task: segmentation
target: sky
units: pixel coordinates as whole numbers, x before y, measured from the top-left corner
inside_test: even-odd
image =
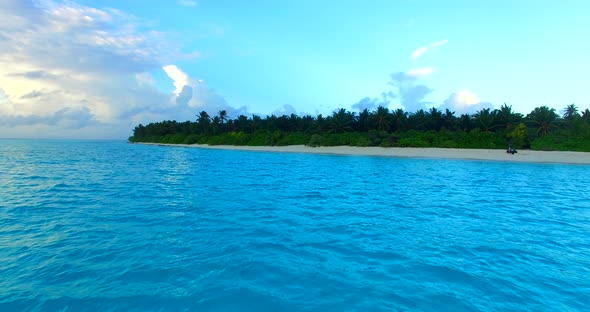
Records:
[[[225,109],[231,119],[241,115],[330,114],[339,107],[354,111],[381,106],[412,111],[434,107],[462,113],[473,113],[483,108],[498,108],[505,102],[515,111],[526,114],[536,107],[546,105],[559,111],[574,102],[580,111],[590,107],[588,87],[590,68],[590,42],[587,38],[590,27],[590,1],[584,0],[383,0],[295,1],[173,0],[161,1],[139,0],[0,0],[0,138],[59,138],[126,139],[137,124],[168,120],[196,120],[196,115],[203,110],[213,115]]]

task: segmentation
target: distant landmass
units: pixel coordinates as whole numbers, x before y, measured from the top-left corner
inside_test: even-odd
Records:
[[[505,104],[499,109],[493,110],[488,108],[482,109],[473,115],[465,114],[457,115],[448,109],[444,111],[433,108],[412,113],[400,109],[392,110],[381,106],[374,110],[366,109],[358,113],[341,108],[329,116],[270,115],[263,118],[257,115],[248,116],[241,115],[231,119],[224,110],[213,116],[204,111],[197,115],[196,121],[177,122],[169,120],[136,126],[128,141],[158,143],[261,146],[305,145],[314,147],[319,146],[341,146],[421,147],[505,149],[510,148],[521,149],[574,151],[590,152],[590,110],[586,109],[581,115],[574,103],[562,109],[562,115],[558,114],[555,109],[547,106],[538,107],[526,115],[514,112],[511,107]]]

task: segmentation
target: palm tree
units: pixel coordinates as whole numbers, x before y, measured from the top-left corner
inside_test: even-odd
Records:
[[[395,130],[397,131],[402,130],[406,130],[408,125],[408,113],[403,110],[403,109],[399,108],[394,111],[392,115],[394,120]]]
[[[574,105],[576,104],[572,103],[564,108],[563,113],[563,119],[569,121],[571,121],[577,118],[578,117],[580,117],[580,114],[578,112],[578,108]]]
[[[476,125],[483,131],[487,132],[491,131],[494,127],[495,118],[496,112],[491,110],[490,108],[483,108],[474,115],[474,120]]]
[[[144,138],[146,135],[146,128],[141,124],[140,124],[134,128],[133,133],[133,137],[138,138]]]
[[[293,113],[289,116],[289,120],[290,130],[293,132],[298,131],[302,131],[301,126],[301,118],[295,114]]]
[[[522,114],[512,112],[512,107],[504,103],[499,110],[496,110],[496,123],[498,127],[507,131],[515,125],[522,120]]]
[[[214,116],[212,120],[212,122],[211,126],[213,134],[217,134],[219,129],[220,121],[220,117],[218,116]]]
[[[201,128],[202,133],[206,133],[208,129],[210,122],[210,117],[206,111],[202,111],[198,116],[198,118],[197,123],[198,123],[200,128]]]
[[[238,116],[238,118],[233,122],[235,122],[235,126],[237,130],[238,131],[245,132],[249,132],[250,129],[251,131],[250,121],[247,116],[246,116],[242,114]]]
[[[456,127],[456,122],[457,118],[454,111],[450,111],[448,108],[445,111],[445,112],[442,117],[443,121],[442,122],[444,127],[449,130],[454,130]]]
[[[220,110],[218,113],[220,121],[221,121],[221,126],[223,127],[224,122],[227,118],[226,119],[227,115],[227,114],[226,110]]]
[[[351,130],[351,125],[354,119],[354,114],[349,112],[342,108],[339,110],[334,112],[332,116],[328,118],[330,119],[329,124],[332,132],[336,133],[340,133],[345,132]]]
[[[314,122],[314,118],[310,115],[307,115],[300,118],[300,122],[301,124],[300,126],[303,132],[309,132],[313,127]]]
[[[472,126],[472,124],[473,118],[468,114],[463,114],[459,117],[459,121],[458,122],[461,129],[466,132],[470,130]]]
[[[284,132],[291,131],[290,127],[289,118],[289,117],[285,115],[284,115],[277,117],[277,124],[280,131],[286,131]]]
[[[186,121],[182,123],[182,131],[180,131],[184,134],[188,134],[187,135],[191,133],[191,123],[190,121]]]
[[[581,117],[585,122],[590,124],[590,109],[586,109],[586,110],[582,112],[582,117]]]
[[[527,119],[531,125],[532,125],[537,129],[537,133],[541,136],[546,135],[557,127],[558,119],[559,117],[556,112],[554,108],[550,108],[546,106],[536,107],[528,116],[527,114]]]
[[[226,131],[235,131],[235,123],[233,119],[228,119],[226,123],[226,127],[225,125]]]
[[[362,132],[366,132],[370,130],[371,128],[372,120],[371,120],[373,116],[372,115],[369,111],[369,110],[365,108],[364,110],[359,113],[357,121],[357,125],[358,125],[356,130]]]
[[[316,119],[314,125],[315,131],[316,131],[321,134],[322,133],[326,130],[327,118],[324,118],[322,114],[319,114]]]
[[[432,107],[426,115],[428,126],[430,130],[439,131],[442,125],[443,118],[442,116],[442,112],[438,110],[434,107]]]
[[[256,132],[256,131],[261,124],[261,117],[257,115],[252,115],[252,123],[251,121],[252,132]]]
[[[277,130],[278,130],[277,125],[277,118],[274,114],[269,116],[267,115],[264,120],[265,121],[266,129],[267,130],[273,132]]]
[[[411,129],[421,131],[426,130],[427,119],[427,115],[425,111],[421,108],[420,110],[408,116],[407,125],[409,129]]]
[[[391,125],[391,121],[390,114],[388,109],[380,105],[375,113],[375,119],[377,126],[377,130],[382,131],[387,131],[389,130]]]

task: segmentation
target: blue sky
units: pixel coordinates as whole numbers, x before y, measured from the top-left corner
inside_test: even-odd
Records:
[[[59,137],[126,138],[136,124],[168,119],[193,120],[198,112],[205,110],[212,114],[225,108],[233,118],[240,114],[328,114],[339,107],[354,110],[382,105],[414,111],[421,108],[437,107],[472,113],[483,107],[498,107],[505,102],[524,115],[537,106],[547,105],[558,110],[574,102],[581,110],[590,107],[590,97],[587,93],[590,43],[586,38],[590,23],[590,2],[582,0],[552,1],[467,1],[402,0],[392,1],[190,1],[4,0],[0,6],[0,137]]]

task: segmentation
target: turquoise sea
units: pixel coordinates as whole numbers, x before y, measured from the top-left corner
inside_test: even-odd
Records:
[[[0,311],[510,311],[581,311],[590,309],[590,166],[425,159],[390,158],[271,153],[137,145],[114,141],[70,141],[0,140]]]

